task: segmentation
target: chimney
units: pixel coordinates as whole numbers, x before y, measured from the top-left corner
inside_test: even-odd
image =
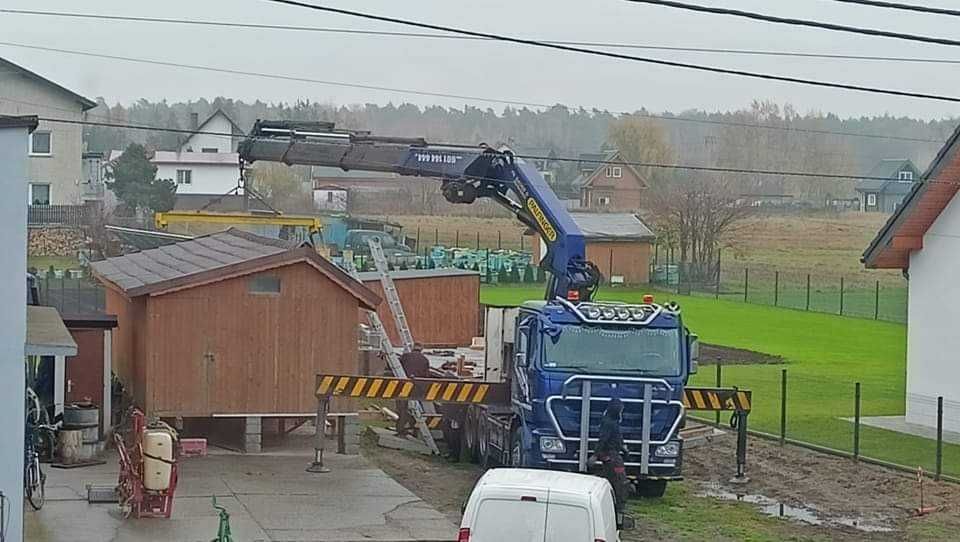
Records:
[[[198,130],[199,126],[199,118],[198,113],[194,112],[190,112],[190,130],[194,131]]]

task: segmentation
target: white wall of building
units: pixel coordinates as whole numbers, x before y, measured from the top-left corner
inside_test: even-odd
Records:
[[[204,148],[211,149],[218,149],[214,152],[224,153],[237,151],[236,145],[237,139],[233,136],[213,135],[205,132],[213,132],[219,134],[232,134],[233,130],[233,126],[229,120],[222,114],[217,114],[200,128],[203,133],[193,134],[181,147],[181,151],[188,152],[202,152]]]
[[[239,176],[239,163],[221,163],[209,164],[184,162],[186,163],[157,163],[157,179],[171,179],[176,183],[178,170],[191,170],[191,184],[177,184],[177,194],[224,194],[237,187]]]
[[[957,271],[960,267],[960,199],[954,197],[923,237],[923,249],[913,251],[910,258],[909,280],[906,401],[906,416],[908,422],[936,427],[937,396],[944,396],[944,430],[960,431],[960,332],[956,329],[960,318],[960,284],[957,280]]]
[[[313,190],[313,196],[315,207],[322,210],[347,212],[348,199],[347,191],[342,189],[336,189],[318,188]]]
[[[0,128],[0,184],[5,194],[0,200],[0,250],[4,255],[0,262],[0,305],[0,399],[0,488],[4,495],[4,520],[8,522],[5,541],[16,542],[22,541],[23,497],[23,470],[25,379],[24,348],[26,337],[26,286],[27,206],[23,204],[27,197],[27,173],[28,135],[26,128]]]

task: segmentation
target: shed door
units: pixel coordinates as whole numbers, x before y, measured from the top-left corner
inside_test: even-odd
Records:
[[[163,296],[151,301],[152,330],[150,348],[154,356],[147,377],[148,394],[153,398],[154,410],[161,413],[172,413],[185,416],[209,416],[209,386],[215,378],[216,353],[212,348],[208,326],[217,325],[209,311],[210,302],[206,296],[198,295],[199,291],[191,290],[174,296]]]

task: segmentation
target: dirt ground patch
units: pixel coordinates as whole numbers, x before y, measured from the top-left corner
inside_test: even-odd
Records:
[[[713,365],[720,363],[724,365],[733,364],[779,364],[784,363],[783,357],[779,356],[737,348],[706,344],[700,344],[700,365]]]
[[[690,449],[685,456],[685,488],[692,496],[715,491],[756,496],[793,508],[813,511],[820,525],[785,520],[777,523],[775,538],[798,540],[885,540],[893,539],[938,540],[953,538],[960,528],[960,485],[926,482],[926,505],[940,507],[936,513],[922,518],[914,518],[911,511],[919,505],[917,479],[910,475],[790,446],[782,448],[775,443],[755,438],[750,438],[747,469],[750,480],[747,484],[735,485],[728,483],[734,471],[735,441],[732,435],[722,435],[706,445]],[[378,448],[372,441],[366,441],[363,450],[364,456],[455,522],[459,522],[460,507],[482,472],[476,465],[449,463],[444,460]],[[687,540],[699,537],[675,529],[668,523],[646,517],[637,530],[625,534],[624,540]],[[858,530],[854,525],[883,527],[891,531],[873,532]],[[695,497],[701,501],[719,503],[719,499]]]

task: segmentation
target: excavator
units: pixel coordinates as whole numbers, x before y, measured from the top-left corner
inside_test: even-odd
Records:
[[[468,205],[483,198],[497,202],[540,236],[547,250],[540,264],[549,274],[544,297],[498,313],[499,322],[487,322],[487,370],[489,386],[499,386],[503,393],[481,393],[463,383],[436,381],[422,391],[424,400],[471,403],[455,412],[459,448],[482,463],[588,472],[594,465],[589,464],[607,404],[616,397],[624,404],[621,420],[627,473],[643,495],[662,495],[667,481],[681,479],[683,440],[680,433],[688,407],[736,410],[744,440],[749,398],[742,390],[699,389],[701,401],[692,401],[685,386],[697,367],[697,337],[685,327],[677,304],[657,305],[649,295],[639,305],[596,300],[602,277],[596,265],[586,259],[585,235],[536,168],[507,149],[429,143],[422,138],[384,137],[336,129],[334,123],[260,120],[239,147],[240,158],[246,162],[269,161],[295,165],[335,166],[346,170],[376,171],[436,179],[447,202]],[[342,380],[330,390],[356,391],[364,385],[348,385]],[[738,452],[738,474],[746,458]]]

